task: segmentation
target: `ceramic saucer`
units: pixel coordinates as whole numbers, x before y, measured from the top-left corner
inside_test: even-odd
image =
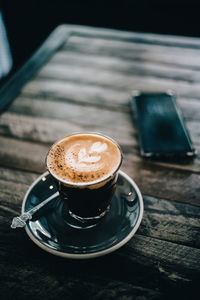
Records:
[[[38,212],[34,216],[32,220],[28,222],[25,228],[27,233],[34,243],[46,251],[55,255],[75,259],[83,259],[101,256],[116,250],[122,246],[131,239],[137,230],[141,222],[143,214],[143,201],[141,193],[139,189],[135,183],[128,175],[121,171],[119,171],[116,191],[111,202],[111,206],[109,211],[95,227],[84,229],[78,229],[71,226],[66,222],[64,214],[66,211],[62,200],[58,196]],[[57,192],[55,184],[50,174],[46,172],[39,177],[30,187],[25,196],[22,206],[22,213],[29,210],[50,196]]]

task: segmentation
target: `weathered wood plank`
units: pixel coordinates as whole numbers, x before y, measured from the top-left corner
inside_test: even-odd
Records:
[[[87,131],[96,131],[101,132],[107,135],[112,136],[116,139],[122,144],[133,147],[137,146],[138,148],[138,143],[134,137],[136,131],[132,124],[128,122],[128,118],[123,118],[123,113],[114,112],[109,112],[104,114],[102,123],[102,116],[100,116],[101,111],[94,109],[96,117],[96,124],[91,123],[88,117],[80,119],[80,115],[74,116],[75,121],[77,117],[77,124],[71,119],[73,118],[68,119],[68,114],[72,117],[73,115],[72,111],[69,109],[65,115],[63,119],[54,119],[50,117],[46,118],[41,117],[31,116],[7,112],[3,114],[0,119],[0,135],[8,137],[12,137],[23,140],[52,144],[57,140],[65,136],[74,132]],[[117,126],[116,121],[117,118],[120,118],[119,127]],[[80,113],[80,107],[77,112]],[[91,109],[89,112],[92,113]],[[114,131],[117,129],[117,132]]]
[[[82,37],[102,38],[111,40],[120,40],[132,42],[158,45],[177,46],[183,48],[187,48],[200,49],[200,43],[199,38],[195,37],[188,37],[173,35],[167,35],[150,33],[146,33],[126,31],[105,28],[101,28],[76,25],[63,25],[67,30],[71,30],[73,36]]]
[[[178,103],[183,114],[185,119],[188,120],[198,121],[200,117],[200,101],[198,99],[194,99],[190,98],[191,99],[186,99],[181,97],[179,98],[178,96],[177,100],[177,104]]]
[[[199,198],[200,188],[200,175],[182,170],[168,168],[149,162],[141,160],[131,154],[126,153],[124,156],[124,160],[121,168],[132,177],[140,187],[143,194],[145,194],[161,198],[166,198],[180,202],[189,203],[200,206]],[[0,153],[0,166],[6,166],[40,173],[45,171],[45,158],[49,147],[38,143],[36,143],[21,141],[4,137],[0,137],[1,148]]]
[[[11,111],[31,115],[36,115],[36,111],[40,117],[42,113],[45,118],[45,112],[49,110],[46,114],[48,116],[53,106],[58,108],[50,115],[54,118],[59,118],[70,110],[73,111],[90,109],[82,106],[90,106],[91,111],[96,111],[93,107],[102,109],[123,111],[131,115],[130,100],[130,93],[121,94],[120,92],[116,98],[115,97],[116,90],[113,94],[113,90],[108,90],[98,87],[98,92],[94,89],[87,86],[86,89],[82,86],[78,87],[76,84],[71,86],[74,91],[69,92],[73,94],[72,98],[67,92],[69,88],[62,83],[53,81],[56,83],[51,85],[46,80],[44,84],[34,85],[33,89],[31,93],[25,93],[17,97],[15,101],[9,109]],[[186,120],[198,121],[200,118],[200,101],[197,99],[186,99],[182,97],[177,97],[177,102]],[[41,107],[38,113],[37,107]],[[77,90],[79,87],[79,94],[77,94]],[[82,105],[76,107],[74,104]],[[60,111],[64,111],[61,115]],[[122,104],[123,109],[120,108]],[[50,102],[55,102],[54,104]]]
[[[172,201],[168,201],[163,199],[159,199],[147,196],[144,195],[144,214],[142,222],[138,230],[138,234],[173,242],[178,243],[192,247],[200,248],[200,238],[199,234],[200,220],[200,207],[179,203]]]
[[[199,127],[199,122],[195,121],[187,121],[186,123],[192,140],[194,144],[198,145],[200,140],[200,134],[199,130],[200,126]]]
[[[130,107],[123,111],[107,111],[106,107],[100,107],[102,108],[84,106],[81,110],[83,113],[82,117],[80,118],[80,107],[76,105],[72,105],[68,103],[59,103],[59,109],[57,103],[52,103],[47,100],[20,97],[10,108],[10,112],[7,112],[1,115],[0,122],[0,134],[24,139],[51,143],[64,136],[73,132],[85,130],[102,131],[109,135],[114,135],[122,144],[129,145],[136,145],[138,148],[138,130],[135,121],[132,121],[132,115]],[[191,138],[195,145],[199,145],[200,141],[200,128],[198,125],[198,121],[193,121],[192,117],[198,118],[198,107],[200,110],[200,101],[194,102],[193,110],[187,102],[179,102],[180,106],[185,117],[187,126],[190,132]],[[95,123],[87,118],[88,115],[95,115]],[[31,111],[27,109],[28,105],[31,105],[34,100]],[[45,103],[46,110],[41,109]],[[57,109],[56,116],[55,113],[55,109]],[[115,131],[117,128],[117,134]],[[117,122],[116,120],[121,120]]]
[[[155,75],[160,69],[166,76],[170,76],[167,71],[171,70],[178,75],[177,77],[181,76],[180,71],[181,69],[185,75],[183,78],[190,81],[190,78],[186,78],[186,74],[190,74],[192,78],[199,73],[199,65],[190,66],[189,64],[185,66],[183,61],[183,65],[176,64],[176,59],[172,63],[171,55],[169,59],[159,61],[157,55],[155,55],[155,61],[148,60],[148,56],[144,54],[145,50],[148,54],[149,53],[144,46],[144,50],[133,48],[131,59],[127,59],[122,56],[118,55],[114,56],[109,55],[109,49],[108,54],[96,53],[88,53],[85,51],[81,52],[81,47],[77,47],[77,49],[71,50],[67,48],[65,49],[61,49],[52,56],[47,65],[55,66],[57,67],[61,65],[66,67],[74,65],[74,66],[78,65],[82,67],[88,66],[96,68],[98,67],[99,70],[106,69],[124,73],[133,73],[135,69],[136,71],[145,70],[155,72]],[[167,52],[164,52],[168,58],[168,54],[172,52],[170,47]],[[138,58],[142,50],[143,54],[143,59]],[[198,50],[195,56],[199,58],[199,54],[200,50]],[[152,51],[152,53],[156,53],[156,51]],[[187,57],[191,55],[187,55],[183,55]]]
[[[172,241],[178,243],[188,245],[196,248],[200,248],[200,237],[198,233],[200,225],[199,219],[200,217],[200,208],[195,206],[168,201],[163,199],[159,199],[147,196],[144,196],[144,216],[140,227],[138,233],[143,235],[168,241]],[[0,208],[13,207],[17,208],[18,212],[11,211],[10,213],[19,213],[24,195],[30,184],[37,178],[37,174],[15,170],[0,168],[0,175],[4,179],[0,179],[0,188],[1,192],[0,196],[1,204]]]
[[[22,203],[25,193],[27,190],[29,186],[27,184],[14,182],[10,182],[3,180],[0,179],[0,210],[3,211],[3,209],[6,213],[6,209],[9,210],[11,209],[13,213],[20,215],[20,207]]]
[[[68,295],[69,291],[73,292],[73,295],[80,295],[80,291],[83,292],[86,286],[88,287],[83,295],[93,296],[95,287],[98,292],[103,289],[103,295],[108,295],[111,288],[116,288],[115,296],[120,291],[120,295],[135,293],[139,289],[140,295],[145,294],[148,300],[149,295],[166,295],[171,298],[174,295],[188,292],[197,287],[197,281],[199,274],[199,268],[200,250],[180,245],[138,235],[135,235],[131,241],[121,249],[111,255],[94,260],[86,261],[76,261],[64,260],[46,253],[42,250],[36,247],[25,235],[23,230],[17,232],[11,231],[4,222],[2,233],[1,258],[2,263],[1,268],[7,273],[7,278],[6,282],[12,281],[14,290],[19,284],[23,283],[27,276],[30,276],[33,287],[30,291],[33,293],[38,282],[45,288],[46,293],[53,292],[53,296],[64,295]],[[22,295],[29,295],[26,290],[20,289]],[[35,295],[41,295],[37,288]],[[60,286],[60,281],[62,284],[62,288],[55,288]],[[53,291],[49,286],[53,285]],[[74,290],[78,287],[78,293]],[[155,289],[156,293],[150,292]],[[37,272],[37,277],[33,276]],[[14,241],[15,247],[12,246]],[[19,274],[19,266],[21,271]]]
[[[124,134],[122,145],[125,152],[123,169],[136,180],[143,193],[162,198],[144,197],[145,207],[144,217],[137,233],[123,248],[108,256],[89,261],[76,261],[64,260],[46,253],[31,242],[23,230],[14,231],[10,229],[10,220],[20,211],[22,198],[30,183],[38,175],[13,169],[0,168],[0,214],[1,232],[0,255],[1,266],[0,279],[4,283],[1,289],[1,295],[6,295],[6,299],[15,299],[42,298],[45,294],[50,299],[60,298],[79,299],[83,296],[88,299],[102,299],[107,298],[114,299],[128,299],[137,298],[152,299],[195,298],[190,293],[199,290],[200,260],[199,219],[199,214],[200,175],[183,170],[174,170],[170,164],[160,166],[156,163],[141,160],[138,155],[135,134],[127,107],[129,90],[130,86],[119,84],[119,88],[106,87],[106,83],[98,76],[98,80],[102,86],[96,86],[92,78],[92,73],[87,69],[91,82],[82,84],[79,73],[76,83],[65,82],[66,77],[60,85],[52,80],[48,80],[48,86],[42,89],[45,80],[40,78],[41,84],[38,91],[30,92],[29,100],[20,102],[19,97],[9,112],[2,117],[0,125],[0,134],[5,135],[0,137],[0,165],[41,173],[45,169],[44,162],[49,143],[60,137],[67,130],[87,130],[87,128],[108,128],[109,135],[118,134],[117,120],[119,124],[119,144]],[[108,42],[111,32],[118,41],[121,35],[127,44],[138,43],[149,45],[155,42],[166,46],[171,44],[182,47],[200,48],[200,40],[168,37],[159,40],[158,36],[123,33],[106,30],[83,29],[82,33],[95,36],[104,32]],[[190,76],[189,58],[183,61],[183,56],[179,59],[175,48],[174,53],[172,61],[168,55],[166,62],[170,67],[174,76],[181,76],[181,81],[174,80],[174,86],[177,91],[189,99],[192,95],[199,99],[197,86],[190,82],[196,80],[195,76],[187,80],[187,75]],[[199,119],[198,100],[192,99],[189,104],[185,99],[180,101],[183,105],[184,113],[197,142],[199,135],[199,131],[196,127]],[[172,81],[167,79],[165,85],[162,80],[157,78],[150,79],[147,75],[147,88],[155,88],[159,80],[159,88],[165,87]],[[171,67],[175,60],[177,56],[177,65],[189,69],[181,75]],[[123,61],[130,61],[131,53],[131,47],[120,51],[128,54]],[[123,77],[119,76],[110,81],[112,85],[117,85],[117,80]],[[140,75],[133,82],[129,80],[128,85],[139,82]],[[154,72],[154,76],[160,72],[165,72],[158,67]],[[199,71],[199,66],[195,66],[191,61],[191,68]],[[148,64],[147,73],[152,72],[152,66]],[[65,28],[76,30],[80,27],[70,26]],[[85,121],[91,113],[91,124]],[[46,97],[46,101],[40,101],[40,96]],[[177,202],[193,203],[195,206],[184,204]],[[161,49],[156,56],[162,58]],[[116,121],[112,111],[115,107]],[[82,105],[73,105],[69,102],[75,102]],[[119,111],[119,106],[123,106],[123,112]],[[164,200],[165,197],[178,202]],[[192,60],[198,55],[193,52]],[[146,87],[144,81],[139,87]],[[147,53],[143,52],[144,60]],[[118,99],[113,105],[114,98]],[[88,48],[85,53],[90,54]],[[75,71],[72,76],[77,76]],[[51,84],[55,85],[51,90]],[[92,103],[92,107],[86,106]],[[97,109],[95,105],[102,107]],[[109,114],[113,124],[109,120]],[[124,130],[128,127],[128,133]],[[168,88],[173,88],[173,84]]]
[[[159,257],[158,260],[163,261],[168,261],[168,266],[174,263],[181,267],[185,267],[192,270],[200,271],[200,250],[193,248],[195,253],[191,253],[191,248],[186,246],[177,245],[173,243],[160,240],[142,236],[137,235],[128,243],[128,247],[123,251],[127,253],[129,247],[135,250],[133,251],[145,255],[143,256],[149,257],[152,263],[159,253]],[[129,256],[132,256],[131,251]],[[152,246],[148,247],[148,244]],[[147,247],[149,249],[144,249]]]
[[[11,137],[20,138],[26,140],[52,144],[56,140],[61,138],[73,132],[79,132],[84,130],[87,131],[91,130],[92,125],[88,119],[86,119],[87,123],[79,124],[75,124],[68,120],[68,114],[66,114],[66,120],[59,119],[47,118],[33,116],[29,116],[21,114],[15,113],[7,112],[2,114],[0,120],[0,135]],[[127,114],[126,119],[129,123],[129,126],[125,123],[119,126],[115,119],[120,115],[115,112],[111,111],[109,116],[104,114],[103,121],[98,127],[94,125],[93,130],[106,133],[107,135],[111,135],[117,139],[122,144],[128,146],[128,145],[132,146],[137,149],[139,145],[137,135],[138,137],[138,131],[135,123],[130,120],[130,114]],[[199,123],[196,121],[187,120],[187,125],[193,142],[196,146],[200,144],[200,130]],[[105,117],[108,116],[110,123],[108,127],[108,122]],[[96,110],[97,119],[99,117],[98,110]],[[123,116],[123,111],[119,114]],[[116,134],[115,129],[118,129]]]
[[[78,82],[72,82],[70,81],[66,82],[54,80],[47,80],[40,78],[30,82],[22,91],[22,95],[26,97],[32,95],[35,97],[51,98],[58,99],[63,99],[64,101],[68,100],[72,102],[91,104],[91,103],[102,105],[106,104],[111,107],[115,107],[118,104],[122,105],[127,103],[127,101],[130,97],[130,92],[121,90],[114,89],[107,87],[105,87]]]
[[[55,102],[47,100],[45,101],[41,101],[38,99],[23,98],[21,97],[16,100],[10,108],[9,111],[15,113],[23,114],[31,116],[49,119],[66,121],[66,124],[72,128],[73,128],[73,125],[78,126],[82,126],[82,130],[90,129],[99,131],[100,128],[118,128],[118,130],[123,132],[125,131],[133,133],[133,128],[131,120],[131,115],[124,114],[123,111],[114,111],[113,113],[109,110],[98,107],[88,106],[82,106],[76,105],[69,103],[59,102],[59,105]],[[49,126],[51,129],[51,125],[49,121]]]
[[[134,157],[130,154],[126,154],[125,158],[123,162],[123,169],[134,179],[141,189],[144,194],[166,199],[172,199],[179,202],[189,203],[200,206],[199,194],[200,192],[200,175],[189,172],[176,169],[166,168],[160,165],[147,162],[143,160],[139,161],[135,161]]]
[[[3,290],[12,299],[17,293],[21,299],[29,298],[34,294],[35,298],[41,298],[43,294],[43,289],[45,289],[45,294],[50,299],[61,298],[80,299],[83,295],[89,299],[105,299],[109,297],[111,299],[130,299],[142,297],[142,299],[165,299],[163,298],[173,299],[174,295],[178,300],[178,296],[190,296],[190,299],[196,299],[191,296],[191,289],[197,288],[197,272],[193,271],[187,272],[190,274],[184,275],[188,270],[186,269],[181,272],[172,267],[168,268],[162,264],[159,265],[159,261],[157,258],[157,267],[156,262],[146,265],[148,259],[137,257],[139,261],[126,259],[124,254],[119,252],[104,258],[96,260],[84,262],[73,262],[43,254],[41,250],[31,245],[24,235],[18,234],[18,240],[16,244],[15,256],[17,256],[18,261],[13,264],[13,259],[8,259],[7,255],[2,258],[8,263],[2,266],[3,273],[7,275],[7,280]],[[29,285],[32,289],[24,287],[24,283],[30,276]],[[12,282],[12,289],[10,289],[7,282]],[[24,244],[24,249],[19,245],[19,241]],[[44,287],[38,289],[38,285]],[[12,255],[13,250],[8,253]],[[24,260],[21,256],[24,255]]]
[[[103,72],[103,71],[96,75],[92,72],[88,74],[84,72],[84,68],[73,77],[72,75],[65,81],[41,78],[37,78],[26,85],[22,91],[23,95],[32,95],[36,96],[38,95],[47,97],[62,98],[81,101],[85,97],[85,101],[105,103],[107,101],[110,105],[127,103],[130,98],[132,90],[138,90],[155,92],[160,91],[165,91],[171,89],[175,91],[178,97],[191,99],[194,98],[199,99],[200,92],[200,88],[198,83],[195,84],[187,82],[170,79],[157,78],[146,76],[124,76],[126,75],[116,73],[113,75],[108,72]]]
[[[22,170],[26,170],[40,173],[45,171],[45,163],[44,165],[46,155],[50,146],[38,143],[22,141],[5,137],[0,137],[1,148],[0,151],[0,166],[6,166],[14,168],[18,168]]]
[[[2,289],[1,288],[2,294],[6,294],[6,298],[2,299],[16,299],[16,294],[22,299],[29,299],[34,296],[35,300],[44,297],[44,289],[45,291],[45,297],[51,300],[59,298],[72,299],[80,299],[84,297],[86,299],[104,299],[108,298],[112,299],[116,298],[120,300],[132,297],[141,297],[145,300],[161,297],[164,292],[149,288],[145,288],[143,284],[138,284],[122,282],[118,280],[111,280],[111,277],[107,278],[101,274],[96,274],[92,271],[88,274],[83,275],[83,271],[80,273],[73,271],[71,275],[69,271],[67,271],[64,276],[63,268],[73,268],[73,264],[71,264],[64,262],[64,266],[62,266],[59,260],[52,262],[49,257],[49,262],[45,261],[41,267],[38,259],[33,261],[29,258],[29,263],[23,263],[21,258],[20,260],[20,266],[18,262],[16,267],[8,262],[8,266],[2,265],[1,266],[2,273],[7,274],[6,279],[7,279]],[[29,279],[29,285],[28,287],[24,284],[28,277]],[[0,275],[0,280],[5,278],[1,275]],[[58,268],[57,263],[59,263],[60,271]],[[42,261],[44,261],[43,255],[41,257]],[[11,286],[10,282],[12,282],[12,289],[9,287]],[[37,280],[35,275],[35,274],[37,274]],[[31,253],[29,249],[32,256],[33,249]],[[19,272],[19,267],[20,269],[20,275]],[[27,260],[26,255],[25,258]]]
[[[9,129],[3,131],[6,137],[19,138],[24,141],[29,141],[38,143],[44,143],[48,145],[46,152],[48,151],[49,146],[55,142],[56,140],[61,138],[68,134],[75,132],[73,125],[65,128],[67,129],[62,131],[65,127],[64,126],[60,131],[60,127],[54,126],[55,130],[49,130],[49,126],[45,127],[46,122],[42,122],[36,125],[35,126],[35,121],[32,123],[30,117],[27,123],[25,128],[24,126],[22,131],[21,124],[15,123],[14,130],[11,125],[13,124],[9,123]],[[143,162],[143,159],[140,155],[138,149],[138,144],[134,138],[128,139],[127,141],[127,136],[121,135],[118,131],[117,133],[112,130],[99,130],[104,134],[110,136],[119,141],[123,151],[125,158],[129,160],[130,156],[132,156],[131,161],[137,162]],[[150,165],[158,165],[169,168],[175,169],[186,170],[198,173],[200,172],[200,158],[198,154],[198,157],[193,160],[189,161],[171,162],[167,161],[153,161],[149,160],[148,163]],[[8,165],[9,158],[1,164]],[[4,150],[2,147],[2,151],[5,152],[6,158],[8,155],[6,152],[6,145]],[[2,129],[0,123],[0,131],[2,135]],[[196,148],[200,153],[200,146]],[[5,155],[2,153],[1,156],[3,157]],[[56,126],[60,123],[56,122]],[[34,168],[34,172],[38,170]],[[82,127],[80,127],[80,128],[82,132]],[[42,127],[39,126],[42,125]]]
[[[43,116],[43,103],[39,102],[40,106],[35,99],[33,104],[37,106],[36,112],[34,108],[32,104],[31,116],[12,113],[8,112],[3,114],[0,119],[0,134],[6,136],[38,143],[45,143],[49,145],[53,144],[57,140],[65,136],[74,132],[87,131],[96,131],[113,137],[121,145],[125,155],[130,155],[134,161],[142,161],[139,152],[139,142],[137,136],[137,130],[132,122],[130,115],[123,112],[114,112],[101,109],[89,108],[89,111],[84,105],[84,110],[75,105],[71,105],[71,106],[60,104],[56,116],[62,119],[53,119],[55,110],[57,109],[56,105],[50,102],[45,110]],[[179,169],[188,170],[195,172],[200,172],[200,155],[192,161],[183,161],[171,163],[166,161],[161,161],[153,162],[151,163]],[[200,129],[197,122],[191,122],[186,122],[190,125],[191,135],[196,148],[200,151],[199,143]],[[29,106],[29,103],[25,101],[25,106],[16,105],[16,109],[26,113]],[[91,121],[87,116],[93,114],[96,119]],[[85,118],[80,114],[85,114]],[[77,123],[73,121],[77,119]],[[116,122],[116,120],[120,120],[120,122]],[[58,112],[62,113],[59,116]],[[40,114],[40,117],[35,117]]]
[[[198,52],[200,48],[199,38],[196,38],[196,45],[190,44],[191,38],[189,37],[185,38],[185,43],[183,46],[179,42],[180,38],[184,37],[172,36],[178,43],[173,43],[167,42],[168,36],[155,34],[153,40],[151,34],[138,33],[134,32],[129,32],[129,36],[127,39],[126,35],[127,33],[123,31],[120,32],[121,34],[115,37],[116,33],[115,30],[111,32],[110,37],[105,30],[103,35],[99,35],[97,31],[95,37],[94,34],[82,34],[82,31],[75,33],[75,32],[70,36],[69,43],[82,44],[86,46],[88,45],[93,46],[104,46],[115,49],[116,47],[124,49],[129,49],[134,44],[138,45],[139,48],[142,44],[146,49],[150,48],[163,49],[163,46],[166,50],[170,49],[174,49],[174,51],[189,51],[193,50]],[[65,48],[69,45],[66,42],[62,47]],[[137,38],[134,36],[137,35]],[[172,35],[170,39],[171,41]],[[145,34],[145,39],[144,37]]]
[[[0,167],[0,180],[8,181],[10,184],[15,183],[19,183],[27,185],[30,185],[38,176],[38,174],[29,172],[22,171],[10,169],[8,168],[4,168]]]
[[[18,170],[13,169],[9,169],[0,167],[0,206],[1,216],[5,216],[7,218],[7,222],[11,222],[12,216],[20,214],[21,210],[21,207],[24,196],[29,187],[32,183],[38,176],[38,174],[30,172],[26,172]]]
[[[10,168],[18,168],[24,170],[41,173],[41,172],[45,171],[45,164],[44,164],[46,153],[47,155],[48,149],[49,147],[44,145],[38,144],[31,142],[26,142],[13,139],[8,139],[10,138],[2,137],[4,138],[0,138],[1,149],[0,150],[0,166],[6,166]]]
[[[173,41],[172,44],[181,47],[192,48],[199,49],[198,39],[181,39],[176,36],[177,42],[175,42],[174,37],[167,37],[168,41],[164,41],[161,36],[154,35],[148,36],[149,35],[130,33],[118,32],[112,30],[108,31],[97,30],[96,34],[91,28],[76,26],[68,26],[64,25],[58,27],[52,34],[49,39],[45,42],[35,54],[16,75],[12,77],[6,85],[0,90],[2,102],[1,109],[5,109],[5,108],[13,99],[19,92],[22,86],[32,77],[34,72],[38,70],[43,63],[46,62],[53,52],[55,52],[60,46],[69,36],[74,34],[77,35],[90,35],[90,40],[97,37],[97,31],[100,38],[105,40],[105,37],[108,41],[112,38],[117,40],[121,39],[125,44],[128,40],[128,43],[132,42],[150,44],[154,43],[158,45],[160,44],[165,45],[170,45],[169,41]],[[76,35],[75,39],[78,37]]]
[[[154,253],[154,261],[150,257],[138,255],[138,249],[140,245],[144,247],[145,242],[142,238],[138,236],[135,244],[136,251],[133,250],[133,254],[130,258],[130,249],[125,247],[109,256],[94,260],[78,262],[74,261],[66,260],[48,255],[31,243],[22,231],[17,233],[12,233],[12,241],[15,241],[15,250],[9,242],[7,252],[1,250],[1,257],[4,262],[2,269],[6,272],[8,281],[13,282],[13,288],[9,295],[13,296],[13,290],[17,290],[19,284],[24,286],[24,281],[29,275],[31,279],[31,294],[37,296],[41,296],[41,292],[36,287],[38,283],[44,287],[46,295],[51,294],[50,299],[55,299],[55,297],[64,295],[70,298],[71,295],[77,299],[83,294],[89,298],[99,295],[100,299],[105,298],[109,295],[118,299],[123,299],[128,296],[131,300],[134,295],[141,296],[146,299],[165,295],[171,298],[175,295],[189,294],[190,289],[197,286],[198,269],[191,270],[187,267],[177,269],[177,260],[175,265],[167,267],[167,263],[170,259],[160,262],[160,256],[155,257],[155,250]],[[30,296],[29,289],[24,288],[20,288],[19,295]],[[169,245],[164,244],[156,249],[163,249]],[[14,250],[17,260],[14,264],[13,258]],[[192,254],[188,254],[190,262]],[[4,237],[3,242],[8,241]],[[6,236],[9,232],[4,231]],[[37,272],[37,277],[33,276]],[[177,249],[170,248],[172,251]],[[19,266],[21,271],[19,274]],[[114,292],[110,292],[113,288]],[[128,252],[128,257],[125,256]]]
[[[193,159],[189,160],[189,159],[177,161],[174,160],[170,161],[162,159],[156,161],[152,160],[148,160],[148,163],[154,165],[161,166],[173,169],[190,171],[191,172],[198,173],[199,175],[200,171],[200,160],[199,162],[200,156],[200,147],[196,147],[196,149],[198,153],[197,157],[196,157]],[[140,157],[139,154],[136,157],[133,152],[132,159],[135,161],[142,162],[146,161]],[[125,153],[127,154],[125,155],[131,155],[130,151],[127,150]],[[139,158],[141,159],[138,159]]]
[[[68,41],[63,47],[63,51],[73,51],[73,52],[96,55],[119,57],[130,61],[134,57],[138,61],[147,61],[160,63],[165,64],[173,65],[182,66],[195,69],[198,68],[199,62],[199,49],[185,48],[178,47],[170,45],[164,46],[166,45],[150,44],[137,42],[112,39],[98,38],[94,38],[82,36],[71,36]]]
[[[134,32],[117,30],[113,29],[92,27],[76,25],[61,25],[69,31],[70,30],[73,34],[73,36],[80,37],[100,38],[112,40],[119,40],[138,43],[152,44],[157,45],[177,46],[181,48],[187,48],[200,49],[200,43],[199,38],[193,37],[188,37],[173,35],[168,35],[148,33]]]
[[[200,220],[200,208],[195,206],[155,198],[148,196],[144,196],[144,214],[142,222],[138,231],[138,234],[173,242],[178,243],[192,247],[200,248],[200,238],[199,234]],[[0,208],[6,217],[9,210],[11,215],[20,213],[21,206],[23,198],[30,184],[37,178],[37,174],[28,172],[24,172],[17,170],[8,169],[0,167]]]
[[[120,74],[123,76],[123,80],[127,80],[130,76],[138,75],[136,76],[150,76],[158,78],[162,78],[171,79],[178,81],[184,81],[192,83],[199,82],[200,80],[200,70],[191,70],[183,67],[179,68],[173,65],[171,66],[166,66],[160,63],[155,63],[143,61],[136,61],[133,56],[132,61],[126,61],[119,58],[107,57],[97,56],[88,55],[88,56],[75,53],[72,55],[67,56],[68,52],[64,52],[66,56],[63,55],[59,60],[55,60],[56,54],[52,59],[46,66],[45,65],[37,75],[41,77],[64,80],[72,80],[73,78],[77,79],[77,76],[82,76],[83,72],[88,77],[95,73],[95,76],[115,77],[115,74]]]
[[[42,133],[37,132],[40,131],[48,132],[46,138],[48,143],[48,136],[51,135],[52,137],[49,142],[56,139],[76,131],[85,131],[89,130],[96,131],[102,131],[107,134],[111,135],[122,143],[128,145],[138,145],[138,141],[137,137],[138,131],[135,124],[132,120],[132,115],[130,107],[123,111],[111,111],[106,109],[106,107],[98,107],[80,106],[60,101],[49,101],[49,99],[35,99],[24,97],[18,97],[9,110],[12,114],[7,113],[3,114],[0,120],[0,131],[1,133],[15,136],[14,132],[17,132],[16,136],[20,138],[20,132],[24,132],[21,137],[33,139],[39,138]],[[200,128],[198,125],[198,121],[200,117],[200,103],[198,100],[194,100],[188,103],[188,100],[178,99],[179,105],[182,111],[190,132],[192,140],[196,146],[200,144]],[[27,126],[24,128],[24,122],[27,122]],[[31,116],[26,118],[24,114]],[[19,116],[15,116],[16,113],[20,114]],[[43,142],[46,140],[42,139],[40,140]],[[31,135],[29,134],[32,129]],[[52,127],[50,124],[52,121]]]

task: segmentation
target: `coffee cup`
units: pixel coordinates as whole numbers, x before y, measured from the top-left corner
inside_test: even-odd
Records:
[[[122,153],[118,144],[111,138],[99,133],[76,133],[71,135],[67,136],[53,144],[47,155],[46,160],[47,169],[53,177],[55,181],[61,198],[68,208],[68,213],[73,219],[82,224],[84,224],[85,227],[95,225],[104,217],[109,210],[112,198],[116,189],[117,175],[119,169],[122,162]]]

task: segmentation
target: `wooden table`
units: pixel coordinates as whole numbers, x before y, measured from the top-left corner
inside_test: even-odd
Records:
[[[200,268],[200,156],[189,163],[171,163],[146,161],[140,157],[137,130],[132,120],[129,102],[131,89],[137,89],[157,91],[169,89],[175,90],[178,96],[178,102],[181,108],[196,149],[200,151],[200,39],[167,36],[63,25],[57,28],[39,50],[5,86],[0,92],[1,106],[4,111],[0,118],[0,191],[1,229],[0,233],[1,251],[0,291],[1,299],[142,299],[180,299],[198,299],[194,292],[199,290]],[[142,222],[136,234],[125,246],[113,253],[106,256],[85,261],[68,260],[51,255],[40,249],[29,239],[24,230],[11,230],[10,224],[13,217],[19,213],[24,195],[29,186],[45,169],[44,160],[49,146],[56,140],[74,131],[100,131],[116,139],[122,147],[124,154],[123,170],[134,179],[142,191],[144,199],[144,214]],[[13,103],[7,106],[14,99]]]

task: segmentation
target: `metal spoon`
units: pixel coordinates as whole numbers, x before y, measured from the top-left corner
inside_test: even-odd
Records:
[[[30,210],[17,217],[14,217],[12,221],[11,228],[14,229],[18,227],[25,227],[27,221],[32,219],[32,216],[37,212],[44,206],[59,195],[59,192],[57,192],[52,195],[39,204],[34,207]]]

